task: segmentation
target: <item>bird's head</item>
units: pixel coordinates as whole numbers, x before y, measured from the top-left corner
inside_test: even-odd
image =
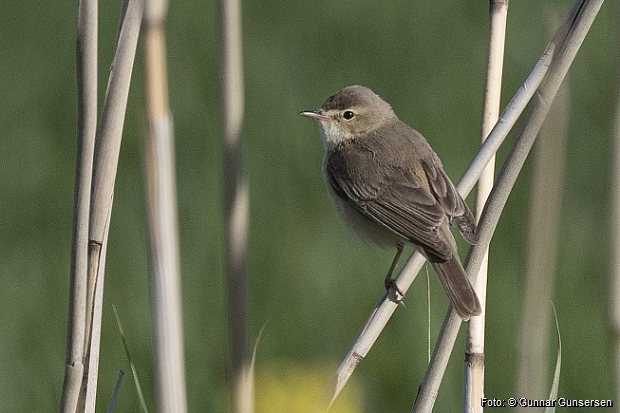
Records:
[[[314,119],[318,121],[324,144],[327,150],[343,142],[363,136],[374,131],[387,122],[396,117],[390,105],[367,87],[355,85],[346,87],[328,98],[319,110],[301,111],[300,115]]]

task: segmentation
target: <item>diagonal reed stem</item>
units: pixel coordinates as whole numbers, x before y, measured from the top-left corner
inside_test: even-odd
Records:
[[[532,97],[545,76],[549,67],[556,46],[552,44],[547,47],[530,73],[502,114],[497,123],[475,156],[456,187],[463,197],[467,196],[476,183],[482,171],[493,157]],[[324,390],[324,397],[327,403],[331,404],[342,390],[355,369],[368,353],[398,305],[394,302],[384,293],[379,299],[358,336]],[[408,259],[396,278],[399,289],[406,291],[413,282],[425,262],[425,257],[416,250]]]
[[[558,58],[554,57],[559,44],[571,44],[570,52],[575,54],[574,45],[576,36],[581,36],[580,44],[600,6],[601,1],[594,3],[588,1],[587,13],[581,13],[584,0],[579,0],[572,8],[564,24],[560,27],[531,72],[504,111],[502,115],[457,185],[457,189],[465,198],[474,186],[482,171],[496,152],[508,133],[514,125],[527,104],[537,91],[539,86],[547,74],[553,58],[566,65],[566,53]],[[331,404],[341,391],[360,361],[365,357],[387,323],[398,304],[391,301],[384,292],[371,313],[365,325],[324,390],[325,403]],[[397,285],[406,292],[425,262],[425,258],[418,252],[414,251],[397,277]],[[479,248],[487,248],[489,243],[481,242],[472,250],[479,254]],[[571,40],[563,41],[571,28]],[[474,267],[476,272],[479,268],[480,260]],[[497,215],[500,211],[495,209],[490,211]],[[546,85],[552,85],[547,78]],[[487,231],[491,226],[486,223]],[[548,93],[543,99],[549,99]],[[492,231],[486,234],[490,238]],[[481,239],[483,235],[481,226]],[[557,61],[556,66],[561,66]],[[460,318],[457,325],[460,326]],[[578,19],[579,25],[575,24]],[[585,30],[583,24],[587,25]]]
[[[577,0],[569,15],[568,31],[563,39],[554,38],[553,42],[557,42],[558,49],[545,80],[534,97],[533,105],[526,119],[522,130],[502,169],[486,204],[480,222],[479,231],[480,243],[470,249],[466,269],[470,277],[477,274],[504,206],[549,110],[552,102],[573,60],[593,22],[602,4],[603,0]],[[450,354],[462,321],[451,308],[447,313],[431,360],[412,412],[431,412]]]

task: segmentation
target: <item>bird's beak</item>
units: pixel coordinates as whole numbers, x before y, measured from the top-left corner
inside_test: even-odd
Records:
[[[299,112],[299,115],[317,120],[322,120],[327,119],[327,115],[326,117],[321,110],[313,110],[309,111],[303,111]]]

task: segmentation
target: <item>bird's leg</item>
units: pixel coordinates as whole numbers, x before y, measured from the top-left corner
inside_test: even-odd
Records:
[[[403,250],[403,245],[399,243],[397,246],[397,251],[389,270],[385,278],[385,287],[388,291],[391,287],[402,296],[404,297],[404,295],[397,285],[395,281],[392,277],[392,275],[395,269]]]

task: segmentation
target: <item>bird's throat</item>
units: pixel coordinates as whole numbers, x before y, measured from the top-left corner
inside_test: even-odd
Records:
[[[344,142],[352,140],[355,136],[350,132],[343,128],[335,122],[328,121],[326,122],[320,122],[320,131],[324,146],[325,150],[329,151],[333,150],[336,146]]]

